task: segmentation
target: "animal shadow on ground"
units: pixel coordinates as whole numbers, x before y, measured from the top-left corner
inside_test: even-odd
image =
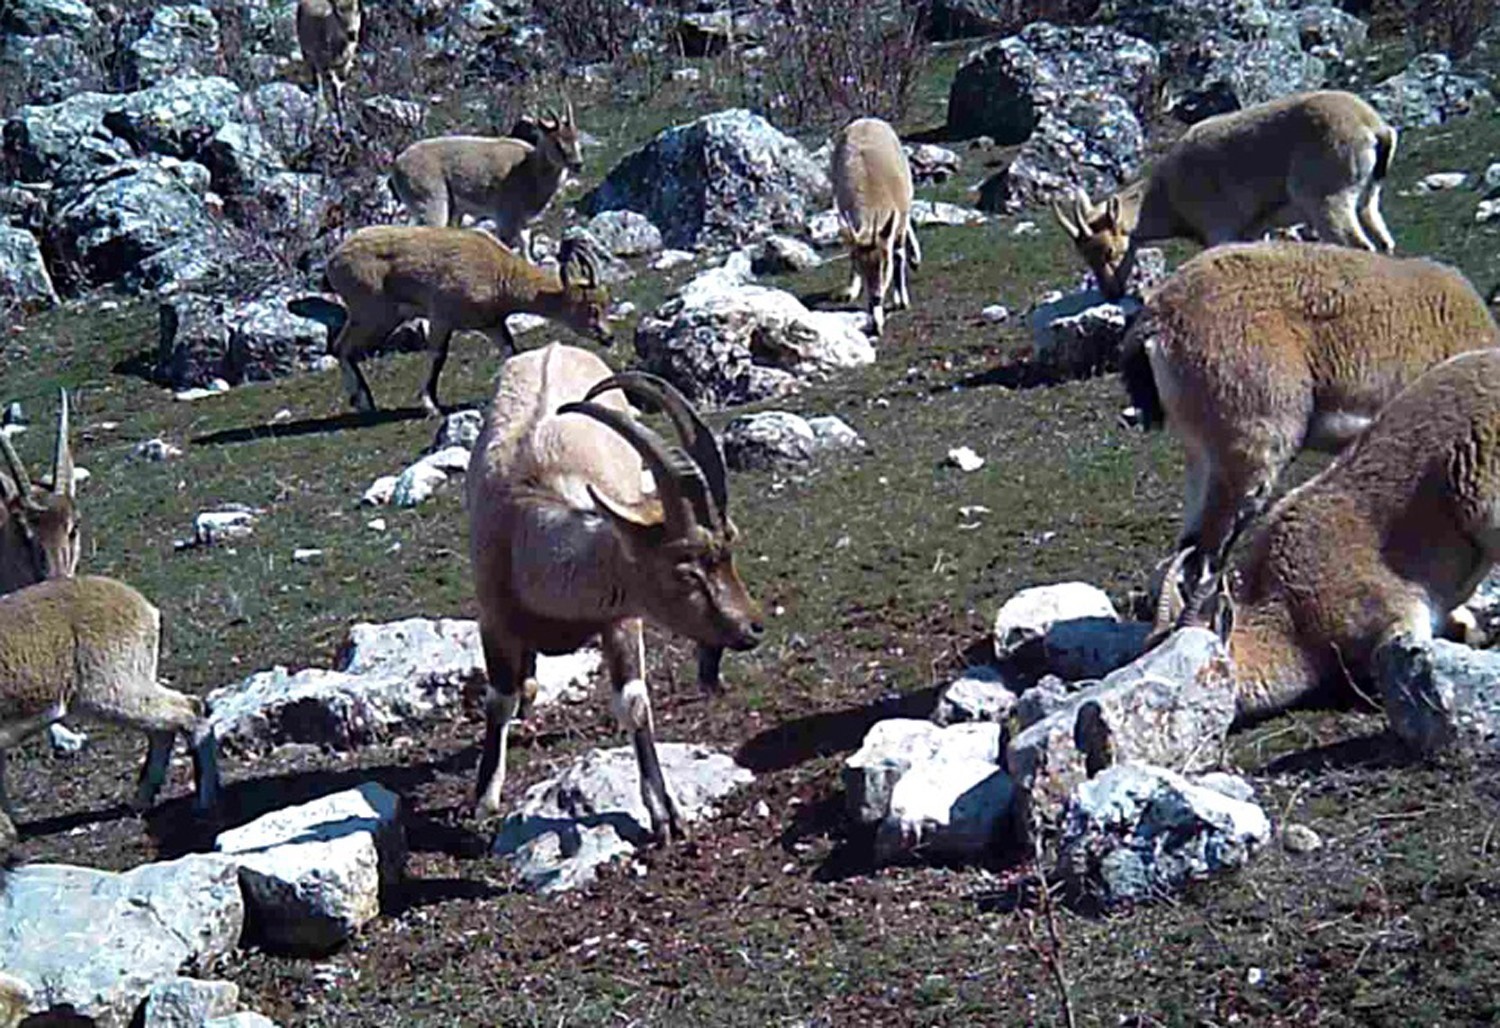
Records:
[[[930,688],[885,697],[865,705],[818,713],[781,723],[759,733],[741,746],[735,756],[736,761],[756,774],[785,770],[813,759],[858,749],[868,731],[878,721],[893,718],[926,718],[936,705],[939,687]]]
[[[428,416],[421,408],[416,406],[368,412],[350,412],[332,416],[274,423],[268,423],[220,430],[193,438],[190,444],[207,446],[232,445],[269,439],[288,438],[331,433],[351,429],[373,427],[385,424],[423,419]],[[449,408],[446,413],[466,408]]]
[[[1271,775],[1294,774],[1356,768],[1371,770],[1399,768],[1420,762],[1421,758],[1410,750],[1395,736],[1387,731],[1356,737],[1279,755],[1257,770],[1256,774]]]

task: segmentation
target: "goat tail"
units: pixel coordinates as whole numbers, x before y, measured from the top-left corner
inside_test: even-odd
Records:
[[[1133,423],[1147,431],[1164,426],[1166,417],[1160,394],[1151,365],[1147,345],[1151,337],[1150,328],[1151,315],[1148,311],[1140,317],[1127,333],[1122,348],[1120,360],[1121,378],[1134,411]]]
[[[1397,132],[1395,128],[1389,125],[1382,124],[1375,132],[1376,159],[1372,177],[1377,182],[1383,180],[1387,176],[1397,143]]]

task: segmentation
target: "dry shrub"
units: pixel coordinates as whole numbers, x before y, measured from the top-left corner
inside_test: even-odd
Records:
[[[588,63],[602,61],[615,62],[629,54],[635,41],[646,37],[650,14],[646,7],[631,0],[549,0],[536,6],[536,11],[550,39],[570,61]]]
[[[901,121],[909,107],[913,90],[926,65],[929,49],[925,36],[930,10],[928,4],[869,3],[864,0],[779,0],[779,26],[768,35],[765,83],[770,93],[769,105],[790,125],[807,126],[840,123],[854,116],[878,116],[893,121]]]
[[[1405,35],[1418,52],[1443,51],[1456,58],[1465,57],[1473,50],[1481,35],[1492,23],[1495,12],[1495,0],[1404,0]]]
[[[1013,35],[1033,22],[1043,21],[1058,25],[1077,25],[1086,23],[1095,16],[1103,4],[1101,0],[999,0],[986,5],[986,21],[995,27],[989,31]],[[941,39],[966,34],[963,15],[949,8],[934,13],[933,25],[934,35]]]

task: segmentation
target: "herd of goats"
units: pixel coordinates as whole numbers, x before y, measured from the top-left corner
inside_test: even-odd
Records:
[[[1421,259],[1397,259],[1378,204],[1397,136],[1365,102],[1347,92],[1311,92],[1206,120],[1191,128],[1145,176],[1097,205],[1082,196],[1054,210],[1108,297],[1123,294],[1141,242],[1183,236],[1208,247],[1150,293],[1122,348],[1121,369],[1138,425],[1167,425],[1187,449],[1186,513],[1175,556],[1163,564],[1155,635],[1189,624],[1217,629],[1232,655],[1241,721],[1258,718],[1353,687],[1385,643],[1473,627],[1462,605],[1500,552],[1500,334],[1483,301],[1458,271]],[[607,341],[609,301],[589,246],[565,242],[555,271],[533,262],[526,230],[581,161],[572,108],[531,122],[532,140],[455,136],[417,142],[396,159],[391,181],[417,225],[366,227],[350,235],[326,264],[344,388],[356,409],[375,408],[357,358],[410,318],[425,319],[431,362],[421,400],[431,413],[451,332],[483,330],[507,357],[466,477],[471,553],[488,681],[476,800],[482,814],[500,809],[508,727],[536,697],[536,655],[568,652],[600,636],[618,719],[635,744],[642,796],[659,842],[682,835],[682,823],[657,761],[643,647],[643,618],[699,643],[699,681],[712,687],[724,649],[752,649],[763,636],[759,610],[736,572],[725,463],[715,435],[676,387],[644,372],[615,373],[591,351],[558,343],[517,355],[504,318],[531,311]],[[217,758],[203,703],[157,683],[159,612],[131,587],[104,577],[78,576],[78,519],[64,394],[50,481],[32,481],[3,433],[0,437],[0,805],[6,749],[67,715],[90,716],[144,730],[150,743],[135,802],[148,807],[163,783],[177,734],[191,742],[199,807],[216,803]],[[864,117],[840,131],[831,157],[835,198],[855,274],[845,299],[865,293],[873,333],[884,327],[883,300],[894,284],[893,308],[907,306],[907,269],[921,260],[911,221],[912,178],[899,138],[886,122]],[[358,0],[300,0],[297,35],[337,114],[358,31]],[[1280,473],[1304,447],[1341,453],[1328,468],[1266,509]],[[636,419],[628,400],[661,410],[673,426],[670,440]],[[1291,223],[1307,224],[1323,242],[1253,241]],[[494,233],[459,226],[465,213],[493,219]],[[15,826],[0,813],[0,851],[15,843]],[[1229,560],[1247,527],[1245,552]]]

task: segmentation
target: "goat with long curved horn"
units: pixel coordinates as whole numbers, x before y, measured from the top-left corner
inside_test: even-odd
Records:
[[[68,578],[74,574],[79,556],[79,515],[75,500],[75,474],[70,444],[68,399],[65,391],[61,394],[58,435],[54,448],[51,486],[32,480],[9,438],[0,432],[0,458],[4,459],[0,474],[0,594],[11,592],[48,578]]]

